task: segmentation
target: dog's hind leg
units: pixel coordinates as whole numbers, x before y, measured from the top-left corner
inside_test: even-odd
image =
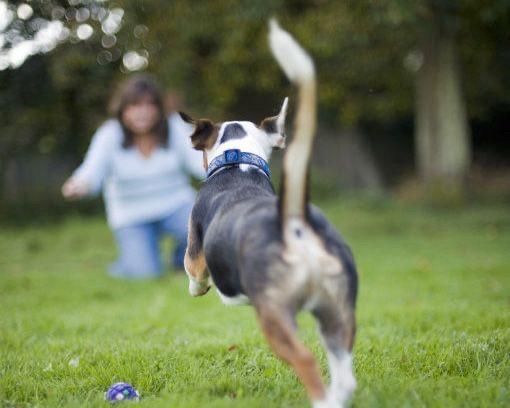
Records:
[[[348,401],[356,387],[356,382],[353,374],[352,361],[352,350],[355,331],[355,322],[354,311],[346,305],[340,308],[331,306],[330,307],[316,310],[314,314],[319,321],[321,334],[327,350],[327,355],[331,381],[328,393],[328,399],[336,402],[337,406],[342,407]]]
[[[313,355],[302,343],[297,336],[295,322],[293,314],[283,308],[273,307],[266,305],[260,303],[255,306],[262,330],[269,344],[276,355],[286,362],[290,364],[305,387],[309,397],[312,402],[314,407],[330,407],[326,401],[326,390],[321,378],[318,366]]]
[[[197,231],[197,227],[193,223],[190,218],[188,232],[188,241],[184,259],[184,267],[189,279],[189,293],[193,296],[201,296],[208,292],[211,286],[209,274],[205,259],[201,240]]]

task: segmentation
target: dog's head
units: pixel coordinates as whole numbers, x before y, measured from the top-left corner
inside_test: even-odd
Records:
[[[194,149],[204,151],[204,165],[207,169],[207,165],[214,158],[229,149],[238,149],[245,152],[253,153],[268,161],[271,153],[273,149],[281,149],[285,147],[285,120],[287,112],[288,98],[285,99],[278,115],[266,118],[258,126],[252,122],[244,121],[232,121],[220,123],[215,123],[208,119],[194,119],[180,111],[181,118],[186,122],[194,125],[194,131],[191,135],[191,141]]]

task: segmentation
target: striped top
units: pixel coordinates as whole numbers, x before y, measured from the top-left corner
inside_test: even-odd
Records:
[[[169,214],[185,203],[194,199],[195,192],[191,186],[188,174],[192,174],[198,178],[203,179],[205,174],[202,164],[202,156],[200,152],[193,150],[189,136],[193,129],[174,113],[169,118],[169,139],[168,148],[158,146],[149,157],[144,157],[136,147],[122,148],[123,132],[120,123],[113,119],[107,121],[95,132],[83,162],[74,173],[73,177],[88,184],[91,188],[91,195],[98,194],[102,189],[104,198],[108,223],[113,229],[159,219]]]

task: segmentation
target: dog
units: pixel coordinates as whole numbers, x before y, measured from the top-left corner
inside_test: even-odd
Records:
[[[294,136],[284,156],[281,192],[276,196],[270,180],[268,161],[273,149],[282,149],[286,143],[285,124],[288,102],[286,97],[278,115],[264,119],[260,125],[245,121],[215,123],[207,119],[196,120],[181,112],[182,118],[195,127],[190,139],[194,148],[202,151],[207,177],[197,196],[189,221],[188,243],[184,262],[189,281],[189,291],[192,296],[205,295],[213,283],[223,302],[230,305],[248,303],[254,306],[263,333],[275,354],[292,366],[305,388],[314,408],[341,407],[348,401],[356,385],[352,367],[352,352],[355,333],[355,308],[358,280],[353,256],[349,247],[317,208],[309,204],[308,193],[309,162],[315,129],[316,113],[316,81],[313,61],[301,47],[275,20],[271,20],[269,40],[273,55],[287,76],[298,88],[299,93]],[[328,389],[324,385],[314,356],[298,338],[295,316],[301,310],[308,310],[316,318],[327,353],[331,382]]]

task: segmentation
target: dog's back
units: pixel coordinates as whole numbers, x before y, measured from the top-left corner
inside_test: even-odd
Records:
[[[270,224],[273,228],[265,229],[268,219],[276,220],[275,204],[276,200],[271,183],[264,175],[255,170],[244,171],[238,168],[231,168],[220,173],[211,178],[202,188],[199,193],[194,207],[192,217],[193,223],[198,223],[203,233],[203,250],[208,268],[216,287],[225,300],[247,294],[245,287],[241,282],[239,249],[248,230],[256,229],[263,234],[271,236],[279,235],[279,229],[275,227],[275,223]]]
[[[203,245],[207,266],[217,289],[225,298],[234,298],[245,295],[253,301],[266,296],[265,289],[275,292],[278,287],[280,291],[279,298],[292,298],[297,308],[306,305],[309,309],[317,301],[318,291],[322,286],[329,287],[328,279],[336,274],[345,273],[351,277],[348,282],[351,287],[350,293],[355,293],[355,269],[350,250],[341,237],[316,207],[308,206],[307,211],[308,227],[297,233],[302,235],[284,243],[278,197],[274,195],[270,181],[256,170],[248,171],[232,168],[214,177],[200,190],[194,209],[194,221],[199,220],[204,233]]]

